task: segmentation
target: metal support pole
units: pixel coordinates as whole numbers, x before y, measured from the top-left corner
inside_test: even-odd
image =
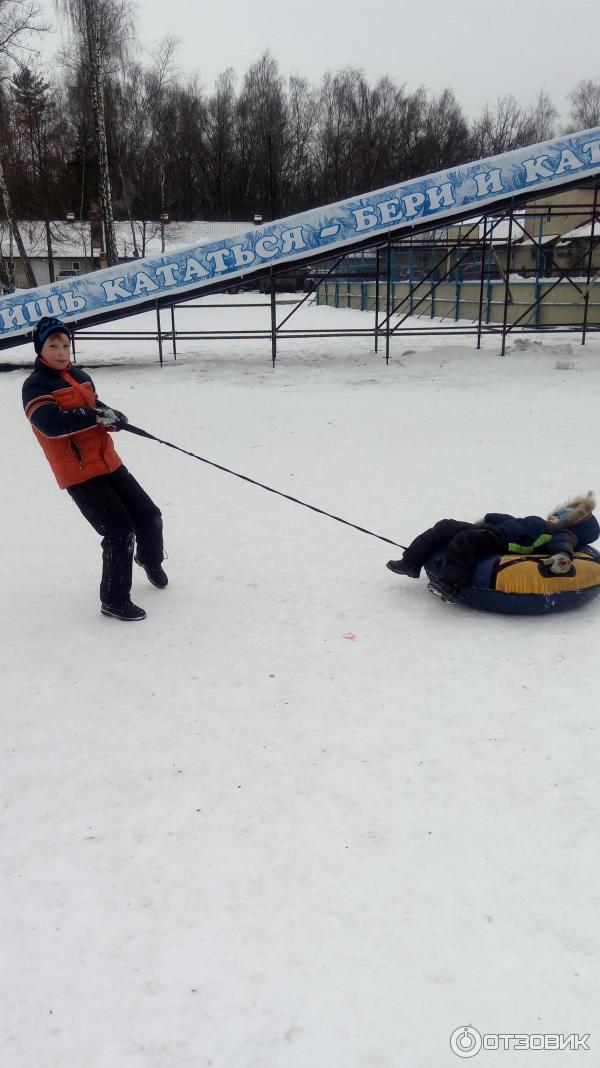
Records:
[[[389,364],[390,340],[391,299],[391,265],[392,261],[391,252],[391,236],[388,236],[387,249],[387,272],[386,295],[386,341],[385,352],[386,364]]]
[[[581,288],[570,274],[565,272],[560,267],[552,256],[546,255],[544,247],[544,260],[546,264],[545,270],[549,265],[557,272],[557,276],[553,284],[545,283],[550,288],[546,288],[543,294],[539,293],[539,301],[545,300],[552,291],[565,280],[576,290],[580,297],[585,297],[585,290]],[[519,315],[512,323],[510,329],[515,329],[520,323],[525,321],[536,305],[529,305],[524,312]],[[529,232],[522,224],[516,216],[514,221],[527,239],[534,240]],[[536,326],[539,325],[539,314],[536,318]]]
[[[325,283],[325,303],[328,304],[328,291],[327,282],[323,280],[330,276],[337,267],[346,257],[342,256],[329,268],[324,277],[320,279],[312,293],[316,292],[318,296],[321,285]],[[293,310],[278,323],[277,328],[278,335],[284,326],[288,321],[311,296],[311,290],[305,294],[305,295],[295,306]]]
[[[483,216],[483,234],[481,262],[480,285],[478,319],[477,338],[477,350],[481,348],[482,325],[483,309],[483,299],[485,275],[487,248],[487,215]]]
[[[377,355],[378,350],[378,326],[379,304],[379,277],[380,251],[378,246],[376,249],[376,268],[375,291],[375,327],[374,350]]]
[[[536,272],[535,279],[535,326],[539,327],[541,319],[541,310],[540,306],[542,290],[541,272],[542,268],[542,256],[543,248],[542,244],[543,228],[543,218],[540,214],[538,221],[537,245],[535,251],[535,268]]]
[[[490,238],[490,244],[488,248],[487,254],[486,279],[487,277],[486,296],[486,325],[489,325],[491,321],[493,297],[492,263],[493,255],[493,249]]]
[[[591,228],[588,259],[586,284],[586,288],[584,300],[584,314],[582,332],[582,345],[586,344],[586,335],[588,319],[588,314],[589,296],[591,280],[594,243],[594,234],[596,218],[598,191],[598,182],[595,183],[594,193],[593,210]]]
[[[157,335],[159,350],[159,358],[160,366],[163,367],[163,358],[162,337],[161,330],[160,309],[157,301],[156,305],[157,327]]]
[[[274,273],[271,267],[270,274],[270,286],[271,324],[272,367],[274,368],[277,356],[277,330],[276,307],[276,299]]]
[[[171,318],[172,340],[172,344],[174,360],[176,361],[177,357],[176,339],[175,316],[174,306],[172,303],[171,308]]]
[[[507,326],[509,295],[510,297],[510,279],[511,251],[513,216],[514,209],[511,202],[509,218],[509,224],[505,273],[504,304],[503,316],[502,339],[501,355],[505,356]]]
[[[427,281],[431,283],[427,292],[431,294],[433,304],[435,297],[435,289],[440,284],[441,279],[434,280],[434,276],[443,265],[447,263],[448,254],[447,250],[444,255],[434,266],[417,284],[415,288],[420,289]],[[394,305],[392,309],[393,314],[399,313],[399,309],[409,301],[409,295],[412,303],[411,309],[402,316],[390,332],[395,335],[408,318],[410,314],[414,314],[416,308],[420,307],[429,297],[427,293],[415,303],[412,298],[412,294],[408,294],[398,305]],[[468,233],[462,238],[458,238],[457,248],[470,238],[471,232],[476,229],[479,235],[479,221],[470,227]],[[468,247],[457,260],[457,265],[470,255],[470,251]],[[433,253],[435,245],[430,245]]]

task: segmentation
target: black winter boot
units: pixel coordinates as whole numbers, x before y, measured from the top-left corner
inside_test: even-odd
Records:
[[[458,588],[438,577],[430,576],[430,580],[428,583],[428,590],[445,602],[450,603],[457,603],[459,592]]]
[[[113,617],[123,621],[139,621],[146,618],[146,611],[135,605],[129,600],[120,605],[114,605],[101,603],[101,613],[107,616]]]
[[[391,560],[387,562],[386,567],[394,573],[417,579],[420,578],[421,568],[410,564],[409,560],[404,559],[398,560]]]
[[[160,563],[152,567],[144,565],[138,558],[137,554],[134,558],[137,564],[144,569],[149,580],[155,587],[162,589],[168,585],[168,578]]]

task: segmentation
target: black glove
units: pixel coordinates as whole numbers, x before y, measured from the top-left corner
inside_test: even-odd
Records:
[[[97,424],[101,425],[108,429],[120,429],[120,427],[128,422],[127,417],[119,411],[104,405],[96,408],[96,420]]]

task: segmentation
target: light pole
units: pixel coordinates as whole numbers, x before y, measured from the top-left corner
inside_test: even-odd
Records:
[[[161,250],[164,254],[165,248],[165,223],[168,223],[169,217],[168,213],[163,212],[160,217],[161,231]]]

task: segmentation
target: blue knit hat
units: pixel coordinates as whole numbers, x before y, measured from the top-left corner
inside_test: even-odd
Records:
[[[65,333],[72,342],[72,334],[70,328],[63,322],[57,318],[53,317],[42,317],[37,323],[33,333],[33,343],[37,355],[40,355],[44,343],[48,337],[55,333]]]

